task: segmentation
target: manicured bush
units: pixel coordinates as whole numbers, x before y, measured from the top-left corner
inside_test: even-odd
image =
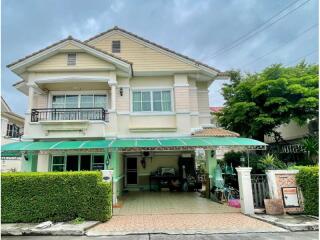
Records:
[[[304,210],[306,214],[314,215],[318,215],[319,209],[319,186],[318,182],[319,176],[319,167],[317,166],[305,166],[301,167],[294,167],[300,171],[297,175],[297,182],[301,189],[303,194],[304,200]]]
[[[53,221],[68,221],[77,218],[82,218],[86,220],[92,220],[105,221],[112,217],[112,195],[111,184],[103,182],[101,173],[97,171],[95,172],[59,172],[39,173],[35,172],[31,173],[3,173],[1,177],[2,193],[1,197],[2,205],[2,210],[1,219],[2,223],[25,222],[38,222],[50,220]]]

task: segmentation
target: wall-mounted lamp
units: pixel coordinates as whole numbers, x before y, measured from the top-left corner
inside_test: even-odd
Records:
[[[29,159],[27,155],[24,155],[25,162],[26,161],[30,160]]]
[[[123,96],[123,89],[122,86],[119,90],[120,96]]]

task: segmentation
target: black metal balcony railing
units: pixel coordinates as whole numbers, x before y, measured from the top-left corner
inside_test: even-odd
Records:
[[[103,108],[43,108],[39,109],[32,109],[31,114],[31,122],[34,122],[50,120],[102,120],[108,122],[108,111]]]

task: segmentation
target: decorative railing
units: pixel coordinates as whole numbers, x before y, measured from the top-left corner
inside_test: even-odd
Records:
[[[109,120],[108,115],[108,111],[103,108],[41,108],[37,109],[32,109],[31,114],[31,122],[35,122],[53,120],[61,121],[66,120],[100,120],[108,122]]]

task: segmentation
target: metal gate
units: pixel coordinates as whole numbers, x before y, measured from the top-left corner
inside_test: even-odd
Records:
[[[267,178],[266,174],[251,174],[251,179],[253,195],[254,205],[255,208],[264,208],[264,199],[268,197],[269,197],[269,191]]]

